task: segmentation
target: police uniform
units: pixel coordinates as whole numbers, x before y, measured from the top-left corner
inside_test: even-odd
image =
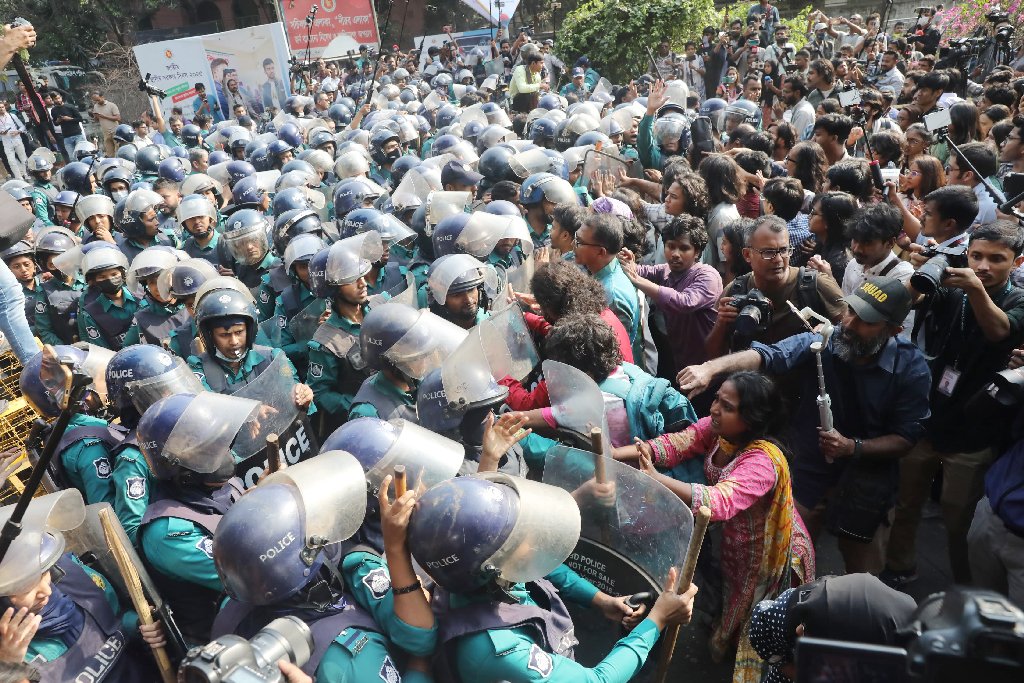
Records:
[[[653,621],[645,620],[619,641],[601,663],[600,670],[586,668],[573,660],[573,649],[576,644],[572,623],[562,599],[589,607],[598,590],[563,564],[543,580],[512,586],[513,604],[491,602],[489,597],[439,593],[435,598],[435,605],[448,608],[441,613],[439,633],[441,666],[451,672],[453,681],[591,681],[608,683],[631,680],[642,666],[658,638],[659,632]]]
[[[138,447],[136,434],[133,429],[119,445],[115,447],[113,455],[113,504],[115,512],[121,524],[132,543],[137,545],[140,525],[149,503],[154,480],[147,462]]]
[[[384,420],[398,418],[417,423],[416,412],[416,401],[415,392],[406,392],[401,390],[380,371],[363,381],[353,400],[349,415],[350,419],[361,417],[377,417]]]
[[[224,394],[231,394],[253,381],[270,366],[274,358],[281,353],[280,349],[259,345],[255,345],[248,350],[239,366],[238,372],[232,371],[228,364],[208,352],[188,357],[187,362],[190,368],[208,390]],[[297,374],[292,366],[292,377],[298,382]]]
[[[312,335],[308,338],[296,338],[293,328],[289,325],[299,313],[303,311],[317,300],[312,294],[304,283],[296,279],[275,298],[274,317],[280,327],[280,347],[296,367],[301,377],[306,377],[308,365],[308,343]]]
[[[193,318],[189,316],[182,325],[170,331],[169,336],[168,350],[186,361],[191,356],[198,356],[200,352],[199,347],[199,338],[198,329]]]
[[[75,343],[79,334],[77,325],[78,307],[79,301],[85,288],[84,284],[77,280],[68,285],[57,276],[42,284],[36,293],[35,304],[35,330],[37,335],[44,344],[57,345]]]
[[[139,544],[143,561],[164,598],[170,602],[175,611],[179,627],[188,641],[195,643],[208,643],[211,625],[224,590],[213,560],[213,534],[224,512],[242,493],[242,482],[233,478],[219,490],[202,492],[188,491],[188,500],[178,500],[168,495],[162,487],[156,491],[142,518],[139,533]]]
[[[47,226],[54,225],[53,220],[54,216],[52,202],[57,196],[58,191],[52,183],[41,183],[37,180],[34,180],[30,191],[32,199],[33,214],[42,222]]]
[[[546,247],[551,245],[551,225],[549,224],[545,226],[544,231],[540,234],[535,233],[532,225],[529,227],[531,239],[535,249]]]
[[[390,170],[376,164],[377,163],[371,163],[370,179],[380,185],[389,192],[394,189],[392,185],[393,177]]]
[[[78,334],[79,339],[99,346],[117,351],[123,347],[125,338],[138,309],[138,301],[126,287],[122,286],[123,306],[118,306],[107,296],[95,290],[86,289],[79,301],[77,320]]]
[[[57,446],[58,457],[53,460],[58,469],[57,478],[80,491],[87,504],[103,502],[113,503],[112,452],[126,434],[121,429],[110,426],[105,420],[82,413],[77,413],[72,416],[67,429]]]
[[[140,343],[144,343],[162,346],[170,337],[171,332],[187,323],[190,317],[183,305],[177,304],[168,304],[159,302],[147,292],[142,304],[135,314],[133,322],[125,337],[123,345],[128,346]]]
[[[242,264],[237,264],[235,270],[237,278],[249,288],[255,300],[259,315],[258,322],[265,320],[272,316],[276,294],[270,280],[270,273],[273,268],[280,265],[280,260],[269,251],[261,262],[254,266],[250,266]]]
[[[267,320],[274,316],[277,298],[281,293],[292,285],[293,280],[285,270],[282,261],[276,260],[266,273],[262,275],[259,285],[252,291],[259,314],[259,322]]]
[[[62,683],[66,681],[129,681],[152,680],[154,676],[151,663],[138,656],[138,651],[126,647],[135,630],[136,614],[129,611],[119,618],[120,606],[116,595],[105,577],[85,566],[73,555],[65,554],[55,563],[61,577],[52,585],[74,603],[76,609],[82,616],[82,630],[70,648],[62,637],[34,637],[28,646],[25,661],[40,672],[42,681],[46,683]]]
[[[133,261],[140,253],[150,246],[177,246],[173,240],[162,234],[158,233],[150,244],[143,244],[134,239],[127,237],[119,233],[114,235],[115,243],[118,248],[128,259],[129,263]]]
[[[221,251],[217,248],[222,235],[216,230],[211,228],[212,238],[206,246],[200,246],[192,235],[188,237],[184,240],[182,248],[190,257],[203,259],[211,263],[215,266],[219,266],[226,267],[230,266],[230,261],[225,262],[221,258]]]
[[[361,356],[359,337],[361,325],[339,315],[336,311],[332,311],[327,321],[320,325],[308,344],[309,356],[308,384],[314,392],[317,408],[323,411],[324,428],[333,425],[330,429],[322,429],[321,434],[328,434],[343,421],[362,382],[370,373]]]
[[[42,284],[41,280],[39,276],[35,276],[32,283],[33,287],[29,287],[23,283],[21,284],[25,302],[24,308],[27,321],[30,327],[37,335],[35,318],[38,299],[38,294],[41,290]]]

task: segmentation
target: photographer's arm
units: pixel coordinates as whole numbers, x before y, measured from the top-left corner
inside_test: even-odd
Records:
[[[1010,322],[1006,313],[996,305],[977,276],[971,268],[946,268],[946,277],[943,282],[944,286],[956,287],[965,291],[976,320],[986,340],[990,342],[1000,342],[1006,339],[1011,333]]]
[[[163,134],[167,129],[166,123],[162,115],[158,98],[154,95],[150,95],[150,107],[152,123],[152,127],[160,133]]]

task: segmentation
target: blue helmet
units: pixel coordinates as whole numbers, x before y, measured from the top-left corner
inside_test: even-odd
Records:
[[[130,125],[122,123],[122,124],[117,125],[112,135],[115,140],[119,142],[130,143],[134,138],[134,130]]]
[[[762,113],[760,108],[756,103],[749,100],[742,99],[734,102],[726,107],[725,112],[726,122],[732,121],[737,124],[748,123],[754,126],[755,128],[760,129],[762,121]]]
[[[577,195],[568,181],[549,173],[535,173],[527,178],[523,183],[520,189],[520,203],[525,206],[537,204],[544,200],[557,204],[565,202],[577,202]]]
[[[116,157],[134,163],[139,149],[132,143],[121,144],[116,153]]]
[[[225,169],[228,176],[228,183],[229,187],[234,188],[235,184],[244,179],[254,175],[256,171],[255,167],[249,162],[241,160],[234,160],[227,163]]]
[[[446,103],[439,108],[436,113],[435,123],[437,128],[440,128],[451,125],[459,116],[459,110],[453,105]]]
[[[550,173],[559,177],[567,181],[569,180],[569,174],[568,163],[564,156],[558,151],[551,149],[543,149],[544,154],[551,159]]]
[[[160,178],[164,178],[178,183],[182,182],[191,171],[191,165],[189,161],[176,156],[172,156],[160,162],[157,173]]]
[[[281,125],[277,132],[278,139],[284,141],[292,148],[296,148],[301,147],[303,143],[302,132],[298,125],[293,122],[289,121]]]
[[[241,292],[231,289],[213,290],[205,295],[197,302],[194,313],[194,319],[200,336],[206,348],[212,353],[216,348],[212,331],[218,322],[222,325],[245,324],[247,333],[245,350],[251,349],[254,342],[257,323],[259,319],[259,314],[251,295],[247,296]]]
[[[438,156],[447,152],[460,143],[461,139],[457,136],[452,134],[443,134],[436,138],[430,150],[431,156]]]
[[[323,149],[326,145],[331,145],[332,149],[336,149],[337,144],[332,133],[324,129],[320,129],[313,133],[309,142],[309,147],[312,149]],[[333,152],[327,152],[333,156]]]
[[[550,111],[553,110],[560,110],[562,107],[562,103],[557,94],[552,93],[548,93],[540,97],[538,104],[538,108]]]
[[[493,183],[505,180],[517,181],[519,179],[511,168],[510,161],[516,152],[513,148],[503,145],[496,145],[484,151],[481,155],[477,166],[478,172],[482,174]]]
[[[269,153],[269,147],[265,144],[260,143],[253,146],[251,150],[247,153],[247,159],[254,167],[258,171],[264,171],[271,170],[271,161]]]
[[[135,161],[137,169],[141,175],[157,175],[160,163],[170,155],[164,154],[164,150],[161,146],[155,145],[147,145],[138,150]]]
[[[721,132],[724,130],[724,119],[725,111],[728,106],[727,102],[723,99],[715,97],[707,100],[700,106],[699,115],[703,117],[708,117],[716,131]]]
[[[135,426],[145,410],[159,399],[179,393],[197,393],[203,389],[193,372],[176,357],[161,347],[149,344],[136,344],[124,348],[112,357],[106,369],[106,383],[110,408],[119,417],[122,424],[129,427]]]
[[[273,163],[279,163],[279,157],[285,153],[289,153],[293,151],[293,146],[285,140],[278,139],[270,143],[268,147],[268,154],[271,158]]]
[[[226,592],[233,598],[249,605],[274,605],[304,591],[304,602],[331,604],[342,598],[342,587],[335,582],[340,542],[352,536],[363,522],[366,504],[366,487],[362,469],[356,459],[346,452],[336,450],[322,453],[317,457],[270,476],[232,505],[219,522],[213,541],[213,558]],[[329,480],[332,485],[324,489],[310,482]],[[331,571],[320,571],[326,559],[332,563]]]
[[[419,424],[433,431],[443,434],[458,429],[469,411],[479,408],[490,408],[503,402],[508,394],[508,389],[494,381],[489,367],[474,366],[458,369],[466,379],[465,386],[459,386],[460,390],[472,391],[475,396],[473,401],[449,401],[447,397],[447,388],[443,381],[440,367],[432,370],[423,377],[417,389],[417,415]]]
[[[399,303],[394,303],[387,306],[375,307],[366,314],[360,329],[360,341],[362,356],[367,366],[375,370],[381,370],[384,365],[385,354],[407,334],[420,318],[420,311],[410,306]]]
[[[472,120],[465,123],[463,127],[462,137],[470,142],[475,144],[476,139],[486,126],[483,123],[476,120]]]
[[[310,209],[293,209],[283,213],[275,220],[274,229],[274,243],[277,253],[282,254],[289,242],[293,237],[304,234],[310,234],[323,238],[323,226],[318,214]]]
[[[198,125],[192,124],[188,124],[182,127],[180,136],[185,147],[190,148],[199,147],[202,143],[202,130]]]
[[[339,221],[339,227],[342,238],[349,237],[363,232],[366,224],[383,214],[375,208],[362,207],[350,211],[343,219]]]
[[[504,200],[494,200],[484,206],[484,212],[497,215],[503,215],[521,217],[522,214],[519,208],[511,202]]]
[[[331,299],[337,294],[339,287],[356,282],[370,271],[373,261],[380,259],[380,252],[370,254],[372,250],[367,248],[372,242],[361,236],[357,236],[339,241],[316,253],[309,261],[309,288],[316,298]],[[381,245],[378,237],[376,244]]]
[[[70,207],[74,206],[80,195],[78,192],[66,189],[59,192],[56,198],[51,202],[56,206],[62,206],[70,208]]]
[[[171,148],[172,155],[184,159],[188,159],[189,155],[188,150],[184,145],[178,145]]]
[[[422,162],[417,156],[407,154],[401,156],[393,162],[391,169],[392,181],[393,185],[396,189],[408,171],[415,167],[419,166]]]
[[[36,412],[46,418],[55,418],[60,412],[60,395],[63,389],[63,383],[46,377],[48,373],[43,367],[44,352],[40,351],[25,363],[19,378],[19,384],[22,394]],[[86,351],[75,346],[57,345],[54,349],[59,360],[72,364],[75,368],[80,368],[87,355]]]
[[[597,143],[601,143],[605,148],[610,148],[613,144],[611,140],[607,135],[600,131],[587,131],[579,136],[576,141],[575,146],[597,145]]]
[[[368,201],[372,202],[386,192],[379,185],[364,177],[352,177],[341,182],[335,187],[333,196],[336,216],[338,220],[343,219],[346,214],[354,209],[363,207]]]
[[[275,219],[287,211],[295,209],[311,209],[312,207],[307,197],[302,188],[296,187],[292,187],[281,190],[274,195],[272,202],[272,211]]]
[[[353,117],[353,113],[352,109],[339,102],[335,102],[328,110],[328,116],[339,126],[348,126]]]
[[[83,195],[93,194],[93,180],[91,176],[89,165],[79,161],[67,164],[62,171],[62,177],[65,188]]]
[[[229,153],[222,150],[215,150],[209,153],[209,164],[214,165],[230,161],[232,158]]]
[[[239,208],[256,208],[262,201],[267,192],[260,186],[258,178],[253,175],[248,177],[242,178],[233,183],[231,188],[232,202],[233,206]]]
[[[457,246],[457,240],[473,215],[464,212],[445,216],[434,228],[431,238],[435,257],[439,258],[448,254],[463,253]]]
[[[409,546],[412,556],[442,588],[455,593],[470,593],[483,586],[498,586],[537,580],[554,570],[569,556],[579,539],[581,524],[579,508],[568,492],[556,487],[496,472],[490,472],[450,479],[431,487],[418,501],[408,528]],[[551,519],[559,519],[558,525],[551,525]]]
[[[533,122],[529,132],[529,139],[536,144],[542,146],[553,144],[558,125],[555,121],[547,118],[539,118]]]

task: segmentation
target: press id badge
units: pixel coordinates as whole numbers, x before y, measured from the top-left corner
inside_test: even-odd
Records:
[[[947,396],[952,396],[953,393],[961,376],[961,372],[948,365],[943,371],[937,388],[940,393]]]

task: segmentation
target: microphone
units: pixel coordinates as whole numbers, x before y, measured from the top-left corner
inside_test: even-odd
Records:
[[[313,4],[310,9],[310,13],[315,15],[317,13],[318,9],[318,5],[314,4]]]

